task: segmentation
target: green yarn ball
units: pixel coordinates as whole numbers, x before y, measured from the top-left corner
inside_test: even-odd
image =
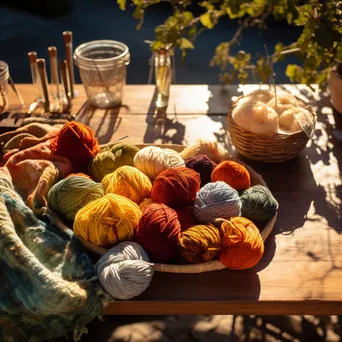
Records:
[[[256,185],[242,192],[241,199],[242,202],[241,215],[242,216],[249,219],[255,223],[264,223],[268,221],[276,214],[278,207],[278,203],[271,193],[269,189],[264,186],[260,185]]]
[[[101,182],[104,177],[108,174],[113,172],[118,168],[125,165],[133,166],[133,161],[135,155],[140,149],[133,145],[121,143],[113,143],[115,144],[110,144],[101,149],[101,152],[95,156],[92,160],[89,165],[89,172],[96,181]]]
[[[50,190],[48,194],[48,205],[52,210],[66,219],[73,220],[77,212],[87,204],[92,201],[104,196],[104,190],[102,184],[97,183],[92,180],[82,176],[73,176],[62,180],[55,184]]]

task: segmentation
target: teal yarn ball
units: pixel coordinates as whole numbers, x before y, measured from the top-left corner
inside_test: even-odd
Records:
[[[201,223],[215,223],[216,218],[228,219],[235,216],[240,216],[242,203],[238,192],[226,183],[221,181],[218,181],[214,183],[209,183],[200,189],[196,196],[193,209],[195,218]]]
[[[118,143],[112,143],[114,144],[109,144],[103,147],[99,153],[90,161],[88,168],[90,174],[96,181],[101,182],[106,175],[111,173],[120,167],[126,165],[133,166],[134,157],[139,150],[139,148],[135,146],[130,144]]]
[[[267,187],[260,185],[256,185],[242,192],[241,199],[242,203],[241,214],[243,217],[247,218],[256,223],[263,223],[267,222],[276,214],[278,207],[278,203],[273,196],[271,192]]]
[[[55,184],[50,190],[48,194],[48,206],[57,214],[68,220],[74,220],[76,213],[87,204],[92,201],[104,196],[104,190],[102,184],[97,183],[92,180],[82,176],[73,176],[62,180]]]

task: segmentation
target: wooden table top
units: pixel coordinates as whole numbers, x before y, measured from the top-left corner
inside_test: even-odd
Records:
[[[232,85],[222,92],[219,86],[197,85],[182,85],[172,86],[166,121],[162,124],[155,118],[153,105],[155,94],[155,87],[147,85],[126,85],[123,106],[119,109],[102,110],[93,108],[86,103],[83,87],[78,85],[79,96],[73,102],[73,113],[77,114],[77,119],[93,128],[100,142],[104,143],[128,135],[127,142],[136,143],[160,143],[191,144],[198,138],[214,139],[225,145],[231,154],[246,162],[261,174],[279,203],[279,214],[274,230],[266,242],[264,257],[254,269],[239,271],[225,270],[200,274],[168,274],[156,272],[148,289],[135,300],[114,302],[106,308],[106,314],[166,314],[342,314],[342,223],[341,214],[342,184],[341,180],[342,160],[342,115],[333,112],[326,94],[310,91],[304,86],[280,86],[313,103],[318,115],[315,135],[298,158],[279,164],[265,164],[246,160],[235,152],[226,130],[226,111],[234,97],[241,95],[241,91],[251,91],[253,86],[238,87]],[[33,101],[35,95],[29,85],[17,85],[27,105]]]

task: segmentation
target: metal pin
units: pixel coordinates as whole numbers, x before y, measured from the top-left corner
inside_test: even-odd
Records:
[[[48,47],[48,51],[50,63],[50,82],[53,86],[53,97],[56,99],[60,99],[59,86],[58,67],[57,62],[57,47],[53,46],[49,46],[51,47]]]
[[[37,59],[38,71],[40,78],[41,81],[44,98],[44,109],[46,113],[49,113],[50,111],[50,106],[48,89],[47,76],[46,72],[46,68],[45,59]]]
[[[66,98],[67,100],[67,105],[69,109],[71,106],[71,102],[69,94],[68,84],[67,69],[67,61],[65,60],[63,60],[59,62],[59,69],[60,71],[63,84]]]
[[[72,36],[72,32],[70,31],[64,31],[63,34],[65,48],[67,64],[68,68],[68,72],[70,89],[70,99],[74,98],[74,76],[73,55],[73,49]]]
[[[34,86],[37,98],[40,100],[42,99],[41,88],[39,83],[39,79],[37,65],[37,52],[33,51],[29,52],[28,53],[29,60],[30,66],[32,80],[32,83]]]

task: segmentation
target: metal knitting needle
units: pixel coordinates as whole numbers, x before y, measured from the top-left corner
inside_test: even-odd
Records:
[[[59,79],[58,74],[57,55],[57,47],[53,46],[49,46],[51,47],[48,47],[48,51],[50,64],[50,82],[52,86],[53,84],[53,96],[56,100],[60,98],[59,89]]]
[[[50,111],[50,106],[49,97],[47,80],[46,69],[45,59],[38,59],[37,62],[38,67],[38,71],[40,78],[41,81],[44,98],[44,107],[45,113],[49,113]]]
[[[59,62],[59,68],[61,75],[62,81],[64,88],[65,94],[67,101],[67,108],[69,109],[71,106],[71,100],[69,94],[68,84],[67,69],[67,61],[65,60],[63,60]]]
[[[72,33],[71,31],[64,31],[63,34],[65,49],[67,63],[69,80],[70,90],[70,99],[74,98],[74,76],[73,55]]]

